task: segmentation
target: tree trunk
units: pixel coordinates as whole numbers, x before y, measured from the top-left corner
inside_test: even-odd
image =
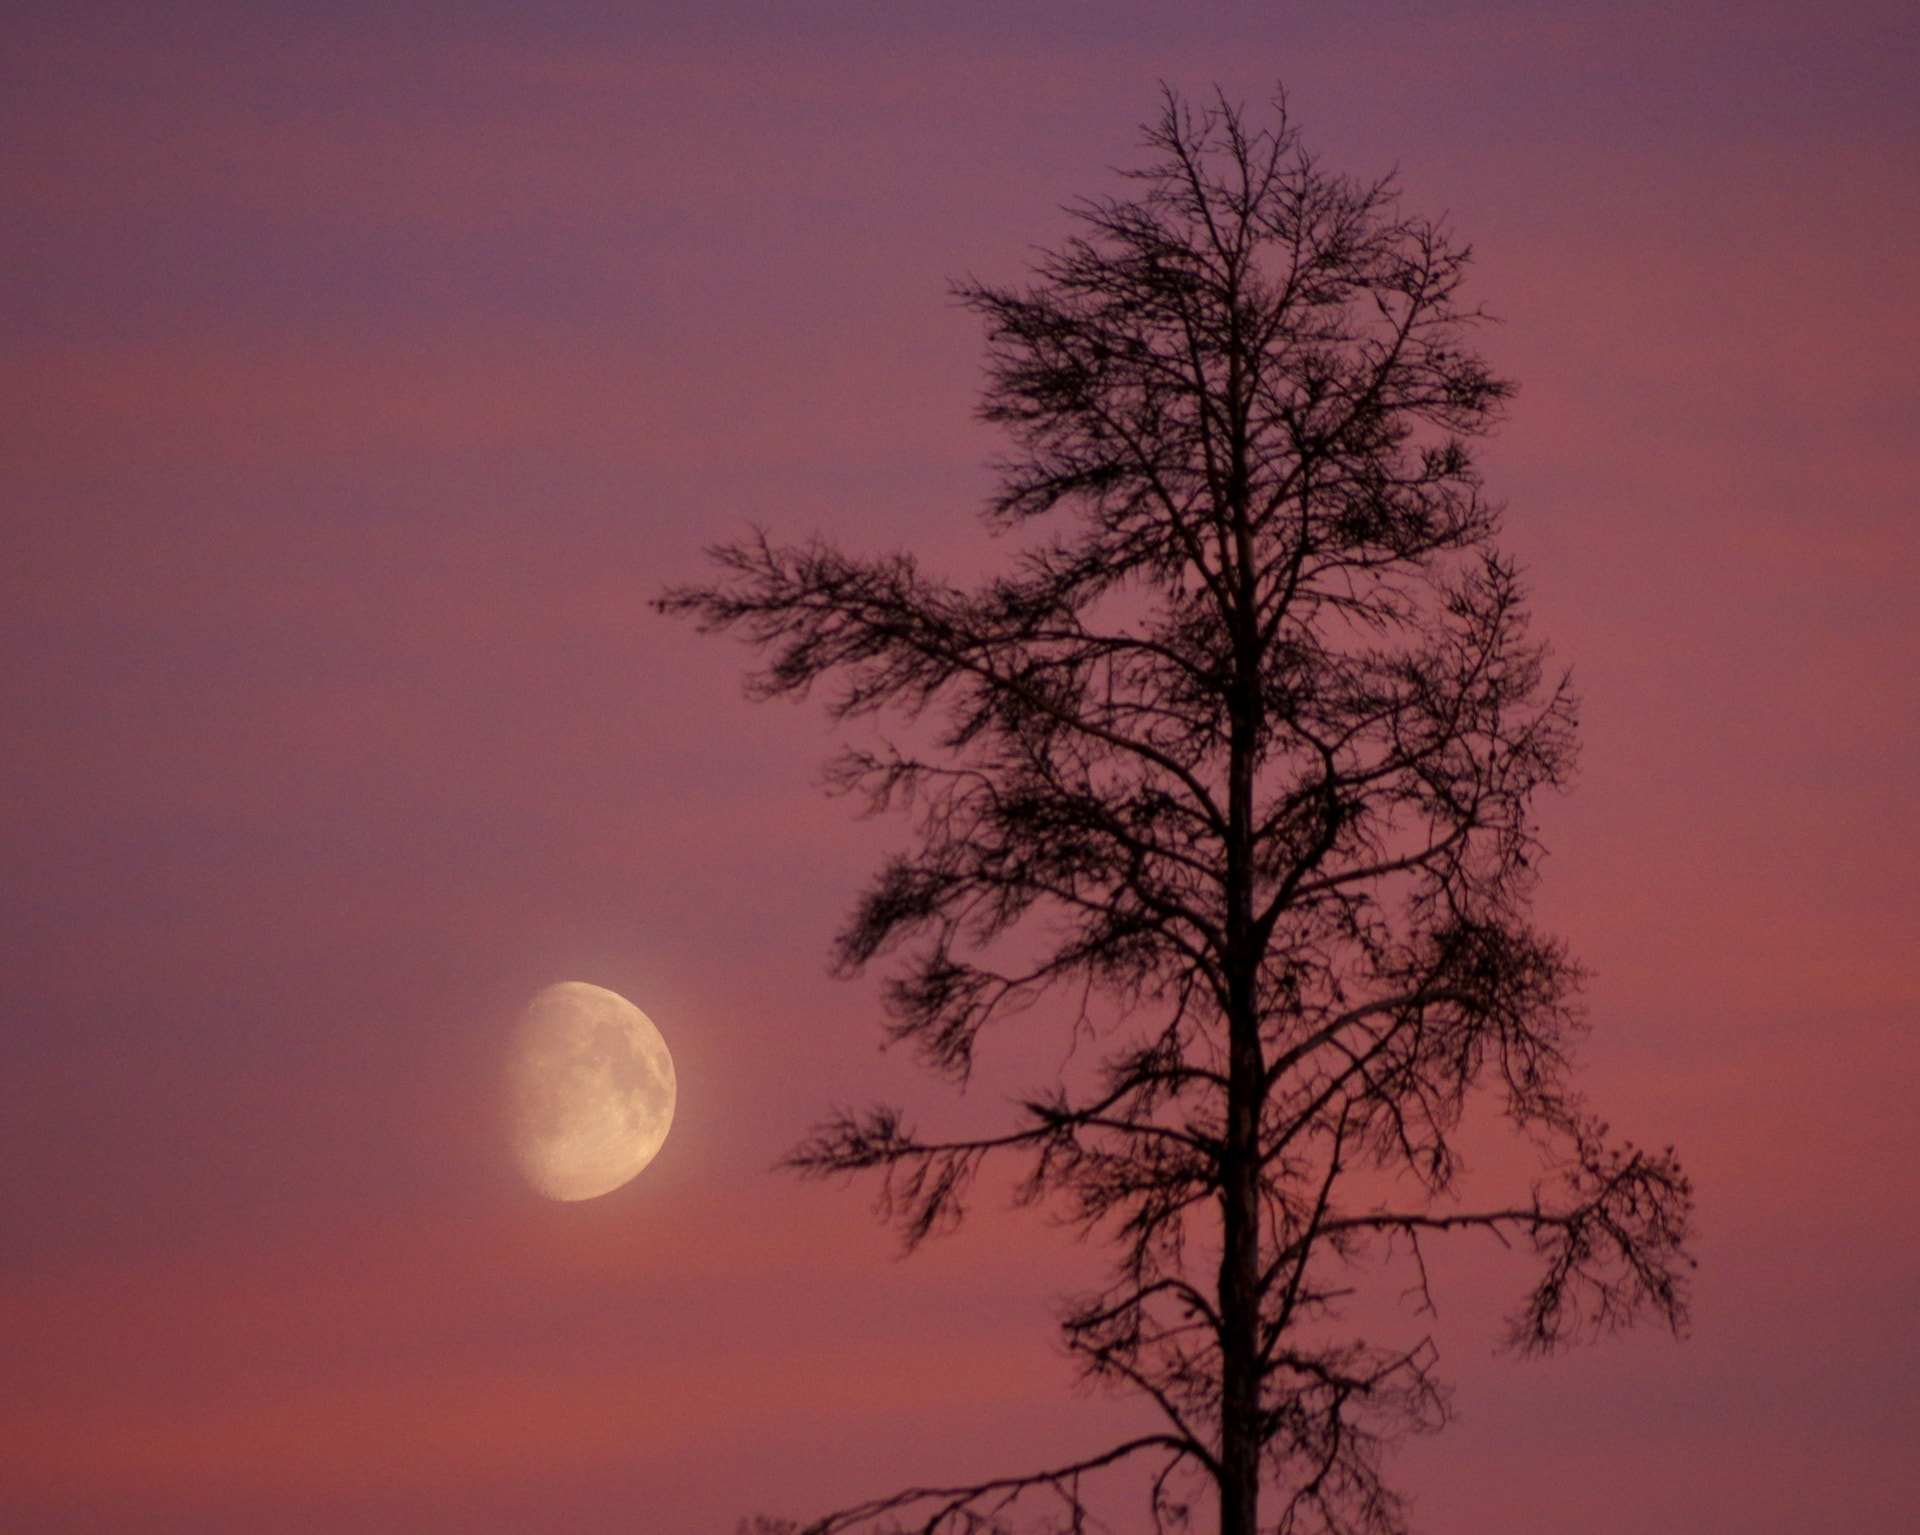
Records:
[[[1241,538],[1242,616],[1236,684],[1230,705],[1229,822],[1226,861],[1226,951],[1228,1078],[1226,1124],[1221,1168],[1222,1252],[1219,1283],[1221,1368],[1220,1489],[1221,1535],[1257,1535],[1262,1433],[1260,1419],[1262,1384],[1259,1362],[1260,1290],[1259,1192],[1261,1184],[1260,1110],[1263,1093],[1264,1061],[1259,1032],[1258,957],[1253,925],[1253,794],[1260,694],[1258,656],[1252,639],[1251,550]]]
[[[1256,1021],[1250,995],[1230,1020],[1229,1110],[1222,1182],[1223,1246],[1219,1286],[1221,1329],[1221,1392],[1220,1493],[1221,1535],[1258,1535],[1261,1382],[1258,1355],[1259,1304],[1258,1151],[1257,1126],[1261,1063]]]

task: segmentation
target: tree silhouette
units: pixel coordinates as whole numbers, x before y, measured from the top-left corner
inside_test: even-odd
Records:
[[[1099,1062],[1019,1101],[1003,1133],[960,1141],[923,1139],[895,1109],[835,1114],[789,1157],[803,1174],[877,1173],[883,1210],[913,1244],[953,1223],[983,1162],[1018,1158],[1023,1199],[1047,1203],[1108,1245],[1109,1283],[1064,1314],[1064,1342],[1087,1376],[1142,1395],[1157,1410],[1154,1430],[1080,1461],[963,1487],[911,1489],[816,1520],[814,1535],[863,1526],[941,1534],[1087,1527],[1092,1473],[1139,1460],[1156,1530],[1216,1511],[1221,1534],[1395,1531],[1404,1510],[1379,1473],[1383,1445],[1445,1419],[1430,1343],[1385,1347],[1360,1337],[1348,1299],[1361,1266],[1403,1265],[1416,1303],[1429,1306],[1425,1249],[1440,1233],[1480,1229],[1537,1254],[1540,1276],[1511,1323],[1512,1345],[1533,1352],[1649,1314],[1680,1326],[1690,1190],[1673,1155],[1610,1144],[1569,1083],[1579,972],[1561,944],[1529,927],[1535,792],[1564,784],[1573,759],[1574,702],[1528,634],[1519,583],[1469,451],[1511,394],[1464,339],[1479,315],[1458,297],[1468,253],[1435,224],[1402,213],[1392,186],[1331,175],[1303,151],[1281,101],[1265,127],[1223,99],[1197,110],[1169,92],[1133,196],[1078,204],[1079,234],[1039,261],[1029,288],[960,287],[989,335],[984,415],[1014,441],[986,515],[997,530],[1052,525],[975,591],[936,581],[907,554],[862,560],[821,541],[781,548],[762,535],[713,551],[724,572],[713,584],[670,591],[660,604],[763,649],[758,696],[798,695],[829,679],[839,719],[893,712],[938,726],[927,750],[849,750],[830,769],[836,785],[912,814],[917,835],[865,891],[837,948],[846,971],[892,953],[888,1027],[942,1073],[964,1080],[983,1030],[1058,988],[1077,1000],[1068,1023]],[[1469,1097],[1486,1097],[1541,1157],[1531,1193],[1483,1207],[1466,1202],[1457,1140]]]

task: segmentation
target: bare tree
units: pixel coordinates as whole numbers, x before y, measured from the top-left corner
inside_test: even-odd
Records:
[[[1511,1344],[1533,1352],[1649,1314],[1680,1326],[1690,1190],[1673,1155],[1611,1144],[1568,1083],[1579,969],[1526,918],[1537,851],[1528,802],[1568,777],[1575,705],[1527,632],[1520,588],[1469,452],[1511,392],[1464,340],[1479,315],[1458,297],[1468,252],[1434,224],[1402,213],[1392,186],[1331,175],[1304,152],[1284,110],[1262,127],[1224,100],[1197,110],[1169,94],[1131,197],[1078,204],[1079,234],[1039,261],[1029,288],[960,287],[989,334],[984,416],[1013,438],[987,515],[1001,531],[1054,522],[977,591],[934,580],[907,554],[861,560],[820,541],[780,548],[761,536],[713,551],[725,575],[661,603],[764,649],[759,696],[797,695],[830,678],[838,718],[894,713],[938,727],[927,750],[849,750],[831,771],[838,786],[913,814],[914,848],[880,871],[838,943],[846,971],[893,952],[889,1030],[949,1077],[966,1078],[982,1031],[1058,987],[1099,1065],[1027,1096],[1001,1134],[955,1142],[923,1138],[892,1108],[835,1115],[789,1158],[804,1174],[878,1173],[884,1210],[912,1244],[951,1224],[988,1158],[1017,1158],[1022,1189],[1109,1244],[1111,1282],[1064,1314],[1064,1342],[1087,1375],[1147,1398],[1158,1426],[1079,1462],[962,1487],[911,1489],[814,1521],[814,1535],[867,1526],[936,1534],[1087,1526],[1092,1473],[1141,1460],[1156,1530],[1216,1509],[1221,1534],[1396,1531],[1404,1508],[1379,1471],[1382,1445],[1445,1419],[1430,1343],[1370,1345],[1349,1317],[1353,1273],[1366,1264],[1404,1265],[1415,1302],[1428,1305],[1425,1248],[1441,1233],[1479,1229],[1536,1253],[1540,1277],[1512,1322]],[[1473,1096],[1494,1104],[1541,1160],[1531,1192],[1481,1207],[1466,1201],[1457,1137]]]

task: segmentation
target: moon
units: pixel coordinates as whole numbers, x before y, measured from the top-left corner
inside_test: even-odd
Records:
[[[656,1156],[671,1127],[677,1091],[673,1062],[666,1043],[652,1021],[634,1004],[611,990],[571,980],[546,987],[533,998],[515,1027],[508,1063],[508,1108],[515,1159],[533,1189],[554,1200],[575,1201],[599,1197],[627,1183]]]

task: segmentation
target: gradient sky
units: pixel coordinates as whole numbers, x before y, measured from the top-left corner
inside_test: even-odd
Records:
[[[1920,1500],[1920,140],[1920,16],[1910,4],[850,3],[81,4],[10,5],[0,56],[0,484],[0,750],[0,1526],[23,1535],[706,1535],[753,1511],[807,1514],[911,1481],[985,1474],[1092,1447],[1126,1410],[1072,1392],[1048,1309],[1089,1258],[1041,1221],[997,1213],[902,1264],[856,1192],[798,1185],[768,1168],[826,1104],[886,1093],[942,1114],[942,1090],[878,1051],[874,983],[829,980],[825,945],[896,826],[854,820],[816,787],[829,738],[817,714],[741,700],[741,652],[652,615],[645,601],[750,520],[978,571],[996,556],[972,520],[996,441],[972,420],[979,338],[945,283],[1015,278],[1073,196],[1113,190],[1161,82],[1258,100],[1283,80],[1311,144],[1337,169],[1399,172],[1413,208],[1446,213],[1480,253],[1473,293],[1505,321],[1484,343],[1523,391],[1486,464],[1549,636],[1586,697],[1581,785],[1548,809],[1543,917],[1595,970],[1586,1081],[1620,1133],[1683,1150],[1701,1198],[1696,1326],[1525,1365],[1489,1353],[1515,1274],[1469,1244],[1437,1271],[1459,1422],[1398,1459],[1429,1535],[1896,1535]],[[547,1205],[516,1182],[494,1112],[504,1031],[535,988],[568,977],[617,988],[659,1021],[680,1066],[680,1121],[654,1168],[602,1202]]]

